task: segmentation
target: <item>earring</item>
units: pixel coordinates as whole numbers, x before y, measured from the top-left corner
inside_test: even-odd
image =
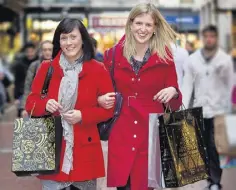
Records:
[[[153,35],[157,34],[155,33],[154,31]]]

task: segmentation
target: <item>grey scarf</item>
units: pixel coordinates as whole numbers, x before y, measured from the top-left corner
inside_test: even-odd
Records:
[[[61,67],[63,70],[64,75],[61,81],[59,90],[58,99],[59,104],[63,107],[61,114],[74,109],[77,100],[77,96],[79,84],[79,78],[78,76],[82,69],[83,62],[82,61],[83,57],[79,58],[75,63],[71,64],[67,61],[65,57],[62,52],[59,63]],[[74,134],[73,125],[72,125],[65,121],[62,116],[62,123],[64,140],[66,141],[66,146],[64,155],[64,159],[62,167],[62,172],[69,174],[72,169],[73,171],[73,156],[74,138]]]

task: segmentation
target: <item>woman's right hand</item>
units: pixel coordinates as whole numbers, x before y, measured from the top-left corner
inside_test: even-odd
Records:
[[[108,93],[98,97],[98,100],[97,100],[100,107],[102,107],[106,109],[110,109],[113,108],[115,101],[115,97],[116,93],[114,92],[110,92],[112,93]]]
[[[49,99],[47,102],[46,107],[46,111],[51,112],[49,113],[53,113],[62,109],[62,107],[58,102],[53,99]]]

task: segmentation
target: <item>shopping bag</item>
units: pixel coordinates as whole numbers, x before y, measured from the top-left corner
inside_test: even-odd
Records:
[[[40,117],[32,117],[34,109],[36,104],[31,111],[30,117],[17,119],[15,121],[13,135],[12,167],[12,171],[18,176],[40,175],[53,174],[59,172],[60,166],[60,156],[61,150],[62,134],[63,130],[60,116],[55,116],[48,115]],[[41,99],[47,96],[48,89],[52,76],[53,71],[53,67],[51,61],[45,78],[43,86],[41,90]]]
[[[193,108],[191,109],[183,110],[175,112],[166,113],[159,117],[159,124],[161,155],[161,159],[162,169],[164,180],[164,184],[166,188],[171,188],[180,187],[197,182],[197,181],[204,180],[208,178],[209,171],[208,169],[209,163],[205,145],[203,135],[203,130],[204,126],[202,112],[202,108]]]
[[[159,132],[159,122],[158,117],[162,114],[157,114],[151,113],[153,114],[149,114],[149,136],[148,155],[148,187],[150,187],[158,189],[161,187],[161,164],[160,151]]]
[[[62,132],[61,119],[60,117],[44,116],[46,117],[34,118],[24,118],[16,119],[15,122],[13,136],[12,166],[12,171],[18,176],[40,175],[53,174],[59,172],[60,164],[60,159],[62,136]]]
[[[232,156],[235,157],[236,155],[236,115],[232,114],[233,115],[219,115],[214,118],[214,134],[215,142],[217,150],[220,155]]]

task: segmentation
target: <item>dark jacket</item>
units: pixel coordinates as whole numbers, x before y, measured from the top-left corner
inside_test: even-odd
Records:
[[[23,95],[24,91],[24,84],[27,71],[30,64],[34,61],[38,59],[36,56],[33,60],[31,60],[27,59],[24,55],[23,57],[17,59],[13,65],[11,69],[13,73],[15,79],[14,86],[15,84],[14,94],[14,98],[17,99],[18,99]]]

